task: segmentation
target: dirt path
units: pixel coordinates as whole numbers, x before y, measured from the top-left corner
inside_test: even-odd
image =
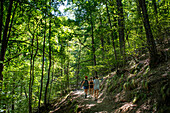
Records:
[[[83,90],[79,90],[72,93],[72,97],[73,95],[72,99],[77,101],[79,104],[80,111],[84,113],[108,113],[112,112],[112,109],[110,108],[114,108],[110,106],[112,106],[112,102],[111,104],[107,99],[106,96],[103,95],[103,92],[100,92],[99,98],[96,102],[93,96],[89,95],[88,94],[87,98],[84,98],[84,92]]]
[[[72,92],[72,99],[77,101],[78,103],[79,108],[81,112],[86,113],[109,113],[113,112],[113,103],[111,103],[111,102],[108,98],[105,93],[107,88],[107,84],[106,82],[107,78],[106,77],[102,84],[105,85],[102,87],[104,87],[103,89],[99,91],[99,97],[97,101],[95,101],[95,98],[91,95],[88,94],[87,98],[84,98],[84,91],[83,89]]]
[[[64,98],[59,104],[54,107],[56,109],[52,111],[49,112],[52,113],[61,113],[59,112],[65,113],[69,113],[66,111],[70,111],[67,109],[69,109],[73,108],[73,104],[72,106],[70,106],[69,101],[74,102],[76,102],[76,105],[78,105],[78,113],[109,113],[113,112],[113,106],[114,104],[110,102],[113,102],[109,100],[105,93],[105,92],[107,88],[107,84],[105,83],[106,79],[105,79],[102,84],[104,85],[102,91],[100,89],[99,93],[99,97],[97,101],[94,100],[96,99],[92,96],[88,94],[86,99],[84,96],[84,90],[82,89],[74,91],[73,91]]]

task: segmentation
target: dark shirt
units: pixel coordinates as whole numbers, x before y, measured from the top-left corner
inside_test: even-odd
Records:
[[[93,81],[90,81],[90,88],[93,88]]]

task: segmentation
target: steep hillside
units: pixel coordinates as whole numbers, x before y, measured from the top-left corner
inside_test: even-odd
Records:
[[[127,69],[125,73],[120,76],[115,75],[111,78],[108,81],[107,95],[109,96],[110,101],[114,101],[114,108],[113,112],[115,113],[130,112],[161,112],[161,113],[170,111],[170,101],[169,103],[168,99],[170,96],[170,60],[166,62],[162,63],[156,68],[152,70],[149,69],[148,63],[147,59],[145,60],[140,62],[131,68]]]

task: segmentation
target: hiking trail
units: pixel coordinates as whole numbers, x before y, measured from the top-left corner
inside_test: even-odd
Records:
[[[107,88],[107,84],[104,84],[107,79],[106,77],[101,84],[103,84],[104,85],[102,89],[102,91],[100,88],[98,100],[96,102],[94,97],[88,93],[87,98],[85,98],[84,90],[82,89],[70,92],[60,103],[55,106],[55,110],[49,112],[52,113],[67,112],[67,109],[69,109],[69,102],[67,101],[71,101],[71,103],[76,103],[77,107],[78,107],[77,110],[78,113],[109,113],[113,111],[113,103],[110,101],[109,100],[105,94],[104,94]]]

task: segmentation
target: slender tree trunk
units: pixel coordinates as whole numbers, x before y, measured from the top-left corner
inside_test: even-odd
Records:
[[[18,4],[19,3],[16,3],[13,13],[12,18],[9,29],[8,34],[7,40],[9,40],[10,35],[13,24],[13,21],[15,14]]]
[[[61,76],[60,74],[61,78],[63,75],[63,66],[64,68],[63,64],[63,60],[61,58],[61,68],[60,72]],[[64,87],[62,82],[62,80],[60,85],[62,86],[60,88],[62,89],[60,89],[62,93],[61,94],[62,97],[63,93],[63,89]]]
[[[124,22],[123,9],[122,0],[117,0],[118,16],[118,20],[119,30],[119,36],[120,50],[121,55],[123,55],[123,52],[122,47],[123,49],[125,45],[124,44]]]
[[[24,85],[24,89],[25,97],[28,98],[27,93],[25,86]]]
[[[93,59],[93,65],[96,66],[96,61],[95,48],[94,38],[93,31],[93,21],[92,12],[90,15],[91,20],[91,24],[92,38],[92,45]],[[97,75],[97,71],[95,69],[95,75]]]
[[[128,47],[130,47],[129,38],[128,39],[129,35],[129,32],[131,32],[127,30],[126,33],[126,39],[128,43]]]
[[[156,20],[156,33],[157,37],[160,37],[161,33],[160,34],[161,28],[159,24],[158,17],[158,12],[156,2],[156,0],[152,0],[152,3],[154,7],[154,12]],[[162,39],[158,38],[156,38],[157,42],[161,44],[162,44]]]
[[[78,57],[78,61],[77,74],[77,87],[78,89],[79,77],[80,68],[80,64],[81,52],[81,44],[80,47]]]
[[[143,17],[143,21],[146,33],[147,41],[147,43],[150,55],[150,66],[151,68],[157,65],[154,64],[157,64],[158,58],[156,46],[152,33],[150,26],[149,20],[147,12],[146,3],[145,5],[145,0],[138,0],[139,2],[139,4],[142,10]]]
[[[34,83],[34,67],[35,59],[37,55],[39,48],[38,35],[39,34],[36,34],[36,38],[37,46],[36,51],[33,57],[33,67],[32,78],[33,76],[32,81],[32,87]],[[37,27],[41,28],[38,26],[37,26]]]
[[[114,39],[113,31],[112,29],[111,38],[112,36],[112,41],[114,52],[116,64],[116,69],[118,69],[117,56],[117,54],[115,46]],[[111,30],[112,28],[112,26],[109,12],[107,3],[106,1],[106,6],[108,18],[110,26]]]
[[[143,40],[145,40],[141,37],[144,37],[140,34],[143,34],[143,26],[142,25],[138,25],[139,31],[139,33],[137,28],[136,30],[137,35],[138,34],[140,39]],[[137,3],[137,10],[140,21],[142,18],[142,13],[140,12],[142,12],[138,1],[136,1]],[[142,45],[144,45],[143,43]],[[136,47],[135,46],[135,48],[136,48]],[[144,46],[144,48],[145,48],[145,47]]]
[[[65,69],[66,67],[66,89],[69,90],[69,83],[70,85],[69,81],[70,83],[69,78],[69,58],[67,62]]]
[[[30,65],[30,75],[29,88],[29,113],[32,113],[32,73],[33,67],[32,63],[33,55],[33,47],[31,51],[30,49],[31,54]],[[32,46],[33,44],[33,39],[32,41]]]
[[[101,37],[100,37],[102,48],[102,59],[103,61],[105,56],[104,43],[103,32],[101,32]],[[103,23],[102,25],[102,19],[101,14],[99,14],[100,16],[99,20],[100,18],[100,28],[99,26],[100,31],[102,31],[102,27]]]
[[[46,85],[45,94],[44,103],[47,108],[46,104],[47,106],[47,95],[48,89],[50,78],[51,64],[51,42],[50,44],[51,36],[51,19],[50,17],[49,30],[49,35],[48,39],[49,43],[49,66],[48,73],[48,77]]]
[[[14,102],[15,104],[14,100],[15,90],[14,92],[15,88],[15,80],[14,78],[13,83],[12,96],[12,113],[14,113],[14,107],[15,109],[14,104],[15,106]]]
[[[48,101],[48,103],[51,97],[52,90],[53,84],[54,71],[54,60],[53,62],[53,70],[52,68],[53,72],[52,70],[52,76],[51,83],[49,96]]]
[[[2,32],[3,20],[3,4],[4,0],[1,0],[0,5],[1,3],[0,12],[0,49],[1,47],[1,40]]]
[[[34,57],[30,59],[32,59],[32,64],[31,62],[32,68],[32,73],[30,69],[30,77],[33,77],[31,78],[30,79],[30,84],[28,84],[32,87],[28,87],[31,89],[29,89],[30,93],[30,98],[28,99],[31,99],[31,100],[28,101],[30,101],[29,108],[29,112],[32,112],[32,97],[33,88],[34,82],[34,70],[35,62],[35,58],[37,54],[38,50],[38,35],[36,36],[37,40],[36,38],[37,42],[37,46],[36,53],[35,52],[34,56],[32,56],[33,54],[33,49],[32,47],[32,52],[31,57]],[[33,102],[36,103],[36,100]],[[34,30],[34,32],[35,32],[35,31]],[[33,39],[34,41],[34,38]],[[33,44],[32,43],[32,45],[33,45]]]
[[[35,29],[34,32],[32,35],[33,37],[31,41],[31,48],[30,53],[31,57],[30,62],[30,76],[29,89],[29,113],[32,113],[32,83],[33,79],[32,81],[33,77],[33,72],[34,68],[33,61],[34,60],[33,57],[33,49],[34,43],[34,39]],[[33,30],[34,28],[34,22],[33,24]],[[30,32],[31,32],[31,31],[29,28]],[[29,23],[28,22],[28,24],[29,24]]]
[[[157,9],[156,0],[152,0],[152,3],[154,7],[154,9],[156,20],[157,25],[158,23],[158,13]]]
[[[119,28],[118,26],[119,34],[119,40],[120,48],[120,52],[123,57],[123,67],[125,64],[125,46],[124,33],[125,25],[124,27],[124,22],[123,7],[122,0],[116,0],[117,2],[118,16],[118,22]]]
[[[45,18],[45,22],[44,35],[43,48],[43,52],[42,65],[42,71],[41,82],[40,93],[38,107],[38,113],[40,112],[40,104],[42,93],[43,85],[44,71],[44,66],[45,52],[45,46],[46,32],[46,20]],[[46,15],[45,13],[45,17],[46,19]]]

